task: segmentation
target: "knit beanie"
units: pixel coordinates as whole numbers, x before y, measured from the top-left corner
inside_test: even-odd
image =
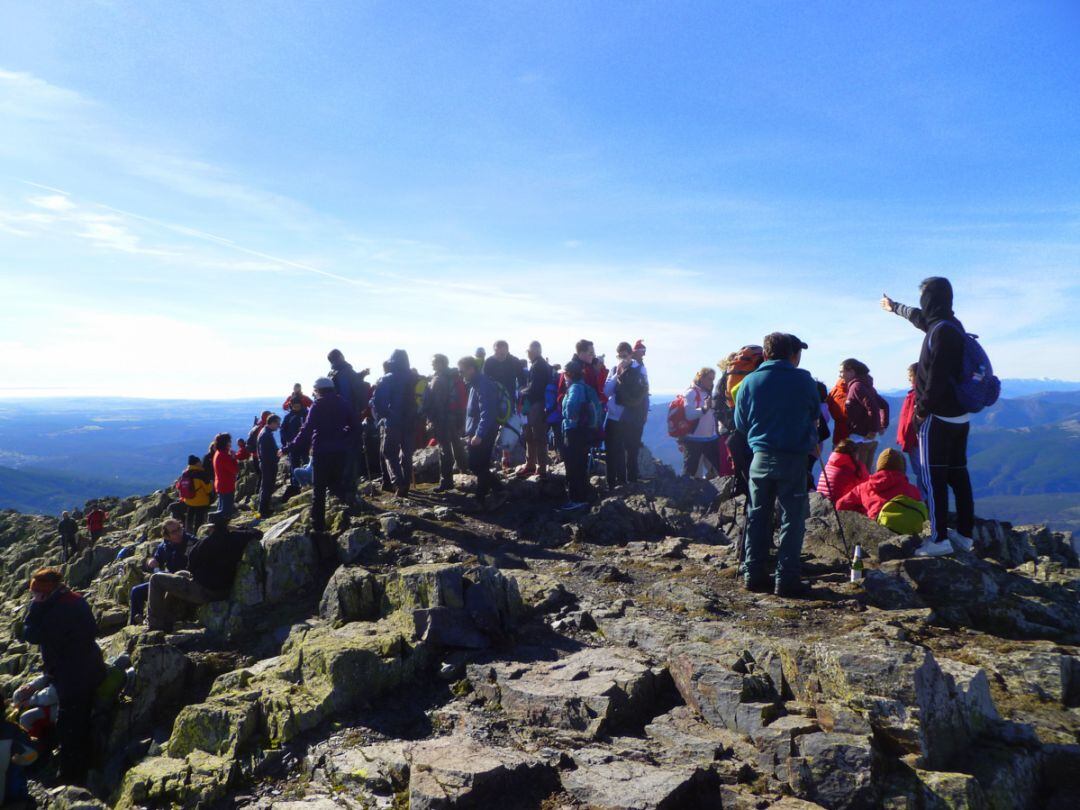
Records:
[[[46,595],[51,594],[64,583],[59,571],[51,568],[46,568],[35,571],[31,578],[29,585],[30,591]]]
[[[889,470],[903,473],[906,472],[906,461],[903,454],[891,448],[887,448],[878,456],[876,467],[877,471]]]

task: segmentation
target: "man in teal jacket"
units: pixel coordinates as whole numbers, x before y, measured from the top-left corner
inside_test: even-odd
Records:
[[[766,570],[771,537],[773,501],[779,499],[781,513],[780,543],[775,576],[775,594],[786,597],[806,596],[809,591],[800,579],[800,561],[807,511],[806,457],[816,449],[820,399],[814,380],[808,372],[797,367],[806,344],[790,334],[772,333],[764,339],[765,362],[745,379],[738,392],[735,410],[736,428],[745,435],[753,454],[749,477],[750,503],[743,574],[745,589],[761,592],[771,589]]]

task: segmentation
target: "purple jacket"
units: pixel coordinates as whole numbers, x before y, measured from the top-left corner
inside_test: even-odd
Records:
[[[867,376],[857,378],[848,384],[845,408],[851,433],[864,436],[883,432],[889,425],[889,405],[875,390],[872,377]]]
[[[336,393],[319,396],[313,404],[299,432],[286,449],[293,448],[304,450],[310,447],[312,455],[329,452],[346,451],[351,445],[350,434],[356,430],[356,419],[353,409]]]

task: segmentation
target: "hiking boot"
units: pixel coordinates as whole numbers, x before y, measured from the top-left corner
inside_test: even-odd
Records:
[[[955,551],[948,539],[937,541],[928,538],[923,541],[921,546],[913,552],[915,557],[935,557],[951,555]]]
[[[955,549],[966,552],[972,552],[974,547],[974,539],[961,535],[957,530],[949,529],[947,533],[948,540]]]
[[[454,490],[454,484],[451,482],[441,481],[432,491],[440,493]]]
[[[535,468],[531,468],[526,465],[521,467],[514,471],[514,478],[523,479],[533,476],[536,472]]]
[[[766,576],[746,576],[741,580],[740,587],[745,591],[755,593],[770,593],[773,589],[772,580]]]
[[[409,496],[410,488],[407,486],[401,486],[396,488],[395,493],[398,498],[406,498]]]
[[[774,591],[774,595],[784,598],[801,599],[810,598],[812,595],[812,590],[809,584],[797,579],[791,580],[777,580],[775,584]]]

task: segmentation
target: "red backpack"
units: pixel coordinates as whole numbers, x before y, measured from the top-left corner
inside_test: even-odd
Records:
[[[689,420],[686,416],[686,402],[683,394],[678,394],[668,407],[667,422],[668,435],[679,440],[689,435],[696,429],[699,420]]]
[[[185,470],[175,482],[175,488],[181,500],[188,500],[194,498],[196,493],[195,480],[190,470]]]

